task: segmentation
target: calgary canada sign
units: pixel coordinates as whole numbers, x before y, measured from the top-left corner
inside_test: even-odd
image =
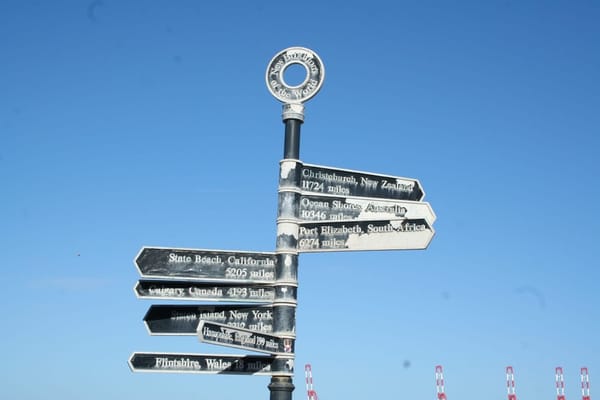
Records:
[[[129,367],[135,372],[258,375],[272,376],[269,386],[271,400],[291,400],[295,353],[298,259],[300,253],[375,250],[406,250],[427,248],[434,235],[433,224],[436,218],[431,206],[423,200],[425,194],[421,183],[415,179],[304,163],[299,159],[300,127],[304,120],[304,103],[316,95],[324,82],[325,72],[322,61],[316,53],[306,48],[290,47],[276,54],[266,68],[266,84],[271,94],[283,104],[282,118],[285,125],[284,157],[280,163],[276,244],[274,251],[260,251],[143,247],[133,261],[141,277],[133,289],[139,299],[169,300],[168,304],[151,305],[142,319],[150,335],[195,335],[200,342],[252,352],[240,355],[187,353],[134,352],[129,359]],[[296,63],[306,70],[304,81],[291,87],[284,79],[285,70]]]

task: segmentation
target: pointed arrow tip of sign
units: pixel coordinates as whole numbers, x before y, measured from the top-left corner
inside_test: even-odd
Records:
[[[127,362],[128,365],[131,371],[132,372],[136,372],[136,371],[133,365],[133,360],[136,355],[135,351],[134,353],[132,353]]]

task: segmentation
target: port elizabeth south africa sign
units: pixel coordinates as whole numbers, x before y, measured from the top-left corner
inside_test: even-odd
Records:
[[[433,236],[433,229],[425,219],[412,220],[408,219],[358,221],[350,222],[339,221],[329,222],[314,222],[301,224],[299,230],[298,251],[303,252],[362,250],[390,250],[423,249],[427,247]]]
[[[325,77],[325,66],[316,52],[303,47],[290,47],[279,52],[272,58],[266,69],[265,82],[269,91],[282,105],[282,120],[285,125],[283,157],[279,165],[278,202],[274,248],[266,251],[197,249],[143,246],[133,260],[140,277],[132,289],[139,300],[168,302],[150,305],[142,320],[149,335],[156,336],[195,336],[196,340],[190,343],[191,353],[133,352],[127,364],[132,372],[240,375],[266,375],[272,377],[268,387],[270,400],[292,400],[295,353],[298,263],[301,253],[388,250],[419,250],[427,248],[435,234],[433,226],[436,216],[430,204],[424,201],[425,192],[418,179],[302,163],[300,156],[300,128],[304,120],[305,103],[319,92]],[[306,75],[300,84],[291,87],[284,79],[284,73],[293,64],[302,67]],[[205,346],[218,346],[262,354],[227,354],[197,353],[194,349]]]

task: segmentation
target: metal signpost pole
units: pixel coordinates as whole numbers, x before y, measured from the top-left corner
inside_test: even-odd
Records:
[[[134,288],[137,298],[209,302],[238,302],[243,304],[174,304],[152,305],[144,317],[144,323],[150,335],[196,335],[201,342],[269,354],[260,356],[252,355],[140,352],[133,353],[128,361],[131,371],[139,372],[252,375],[268,375],[272,377],[269,386],[270,400],[292,400],[295,353],[298,264],[299,253],[341,251],[425,249],[434,235],[433,225],[436,216],[429,204],[422,201],[425,194],[419,181],[415,179],[307,164],[300,161],[300,129],[304,119],[304,104],[320,90],[325,74],[323,64],[317,54],[306,48],[292,47],[279,52],[271,61],[266,70],[266,84],[272,95],[284,104],[282,118],[285,125],[284,153],[280,165],[278,193],[276,252],[149,247],[143,247],[133,261],[142,278]],[[286,83],[283,74],[293,63],[302,66],[306,73],[304,80],[294,87]]]
[[[291,341],[295,339],[295,318],[298,258],[297,246],[298,226],[297,218],[298,211],[297,174],[292,172],[298,170],[300,131],[302,120],[298,119],[299,115],[289,115],[284,108],[288,105],[284,105],[283,120],[285,128],[284,158],[281,162],[280,173],[277,230],[276,252],[278,261],[276,265],[275,299],[273,303],[274,325],[274,333],[280,335],[287,335]],[[269,386],[271,400],[291,400],[294,387],[291,376],[272,376]],[[288,180],[281,178],[287,168],[291,173]]]
[[[283,50],[273,58],[267,69],[266,76],[267,87],[276,98],[284,103],[282,117],[285,127],[284,157],[280,164],[276,248],[277,260],[275,272],[275,297],[273,303],[273,334],[283,338],[288,341],[289,356],[279,357],[280,363],[287,363],[287,371],[294,362],[295,319],[297,286],[299,214],[300,192],[300,173],[302,164],[299,159],[300,139],[300,127],[304,119],[304,102],[313,97],[321,87],[324,77],[323,65],[317,54],[308,49],[296,47]],[[291,375],[277,375],[276,370],[269,385],[270,400],[291,400],[294,387]],[[306,77],[300,85],[290,87],[284,80],[283,73],[291,64],[299,64],[306,69]]]

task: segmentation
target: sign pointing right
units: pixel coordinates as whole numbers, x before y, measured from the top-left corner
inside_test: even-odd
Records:
[[[197,331],[199,340],[206,343],[220,345],[254,351],[263,352],[276,355],[293,355],[294,351],[294,340],[290,338],[285,338],[268,334],[260,333],[246,329],[234,328],[228,325],[205,321],[201,321]]]
[[[395,220],[348,221],[332,221],[304,223],[300,224],[298,242],[298,251],[303,252],[377,250],[411,250],[426,249],[434,235],[434,230],[425,219],[397,219]]]
[[[300,196],[299,211],[299,216],[302,222],[338,221],[377,220],[387,220],[403,218],[412,219],[425,219],[431,224],[435,223],[436,216],[429,203],[412,201],[376,199],[361,197],[319,195],[309,194],[304,194]]]
[[[399,200],[421,201],[425,194],[418,180],[409,178],[390,176],[364,172],[306,164],[300,170],[300,189],[304,192],[346,196],[352,196],[369,197]]]

